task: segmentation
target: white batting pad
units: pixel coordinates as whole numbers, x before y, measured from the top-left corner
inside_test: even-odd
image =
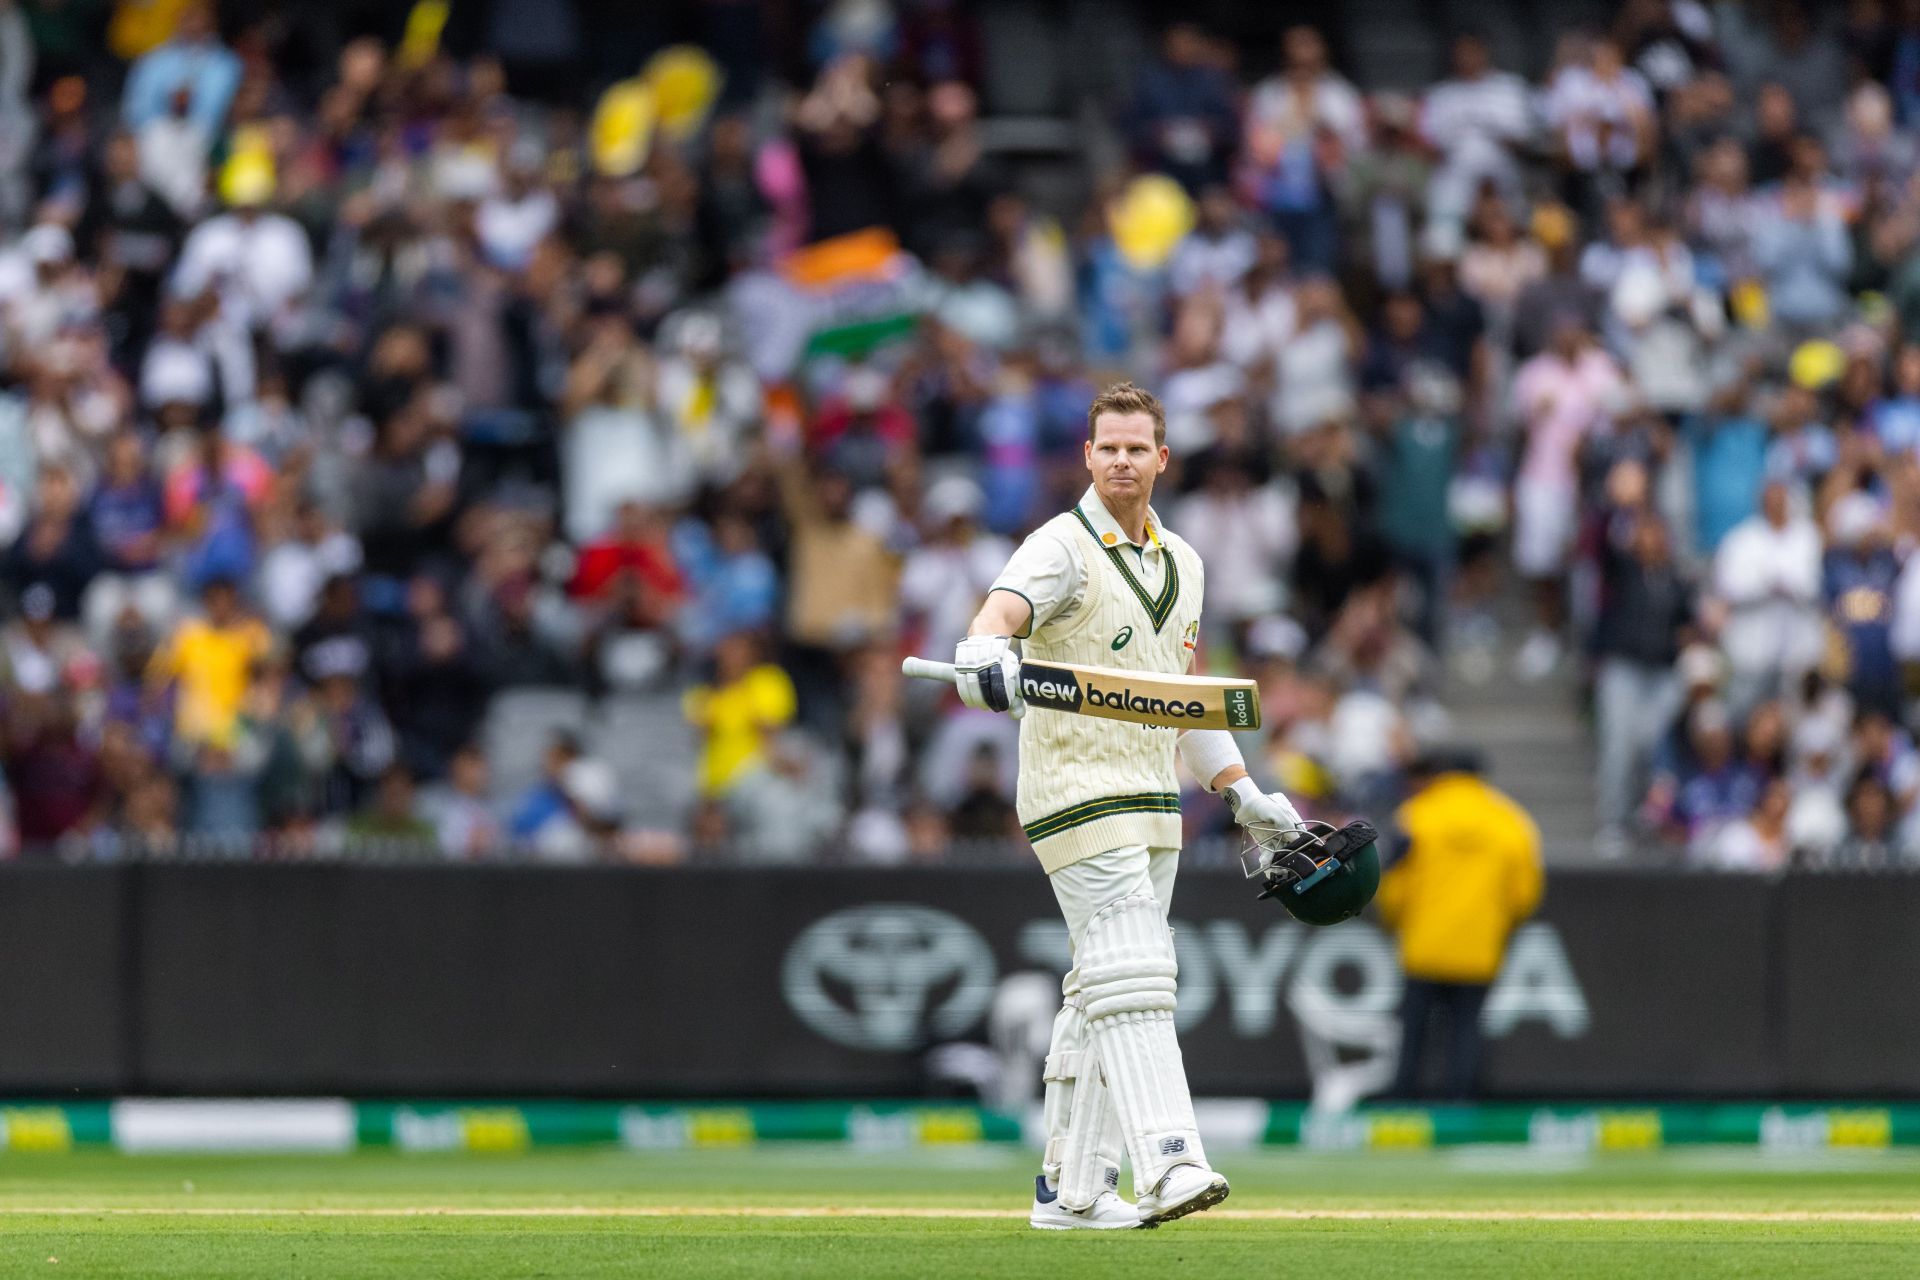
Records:
[[[1091,917],[1077,952],[1086,1022],[1087,1053],[1092,1054],[1110,1091],[1133,1165],[1136,1195],[1152,1189],[1169,1169],[1178,1164],[1206,1165],[1174,1029],[1176,962],[1170,933],[1156,898],[1133,894],[1110,905]]]

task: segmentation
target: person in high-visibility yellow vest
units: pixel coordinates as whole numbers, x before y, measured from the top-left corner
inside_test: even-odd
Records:
[[[1391,863],[1383,874],[1375,903],[1384,924],[1395,934],[1405,979],[1402,1013],[1402,1044],[1393,1093],[1402,1099],[1418,1096],[1429,1025],[1438,1020],[1447,1027],[1444,1096],[1465,1099],[1477,1093],[1483,1043],[1479,1023],[1487,993],[1498,974],[1513,930],[1537,909],[1544,881],[1536,824],[1517,803],[1478,776],[1478,762],[1464,753],[1431,756],[1416,766],[1413,792],[1397,811]]]

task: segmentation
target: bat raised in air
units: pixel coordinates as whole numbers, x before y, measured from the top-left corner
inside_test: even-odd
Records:
[[[1027,660],[1020,662],[1019,688],[1026,704],[1077,714],[1166,727],[1246,730],[1258,729],[1260,720],[1257,686],[1253,680],[1167,674]],[[908,656],[901,666],[905,676],[956,683],[956,671],[951,664]]]

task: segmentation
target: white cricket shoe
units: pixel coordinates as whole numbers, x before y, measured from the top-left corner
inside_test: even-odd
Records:
[[[1214,1207],[1229,1196],[1228,1182],[1222,1174],[1198,1165],[1184,1164],[1173,1167],[1151,1191],[1141,1196],[1136,1206],[1141,1227],[1150,1227]]]
[[[1047,1230],[1067,1230],[1084,1229],[1103,1230],[1136,1228],[1142,1225],[1134,1206],[1112,1191],[1104,1191],[1089,1208],[1079,1211],[1069,1209],[1058,1201],[1058,1192],[1048,1187],[1044,1175],[1038,1175],[1035,1184],[1035,1197],[1029,1220],[1031,1228]]]

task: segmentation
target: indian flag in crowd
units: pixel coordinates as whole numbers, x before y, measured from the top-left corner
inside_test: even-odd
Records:
[[[802,358],[822,355],[859,356],[892,339],[911,333],[917,322],[924,285],[923,274],[916,258],[904,251],[891,230],[872,228],[824,240],[797,250],[781,264],[779,275],[797,296],[796,301],[809,322]]]

